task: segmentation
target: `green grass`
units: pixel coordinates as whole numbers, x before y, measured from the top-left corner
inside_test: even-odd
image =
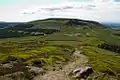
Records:
[[[38,62],[42,63],[43,66],[49,66],[47,65],[52,66],[56,64],[58,63],[56,62],[60,62],[59,64],[65,63],[70,60],[70,58],[72,54],[71,54],[73,49],[72,48],[72,47],[61,45],[63,46],[59,45],[43,45],[45,46],[37,47],[35,49],[35,47],[31,49],[27,50],[26,49],[24,50],[25,49],[22,50],[19,48],[18,47],[14,49],[9,53],[0,53],[0,62],[3,63],[11,61],[17,61],[22,60],[26,65],[33,64],[36,62]]]
[[[0,62],[4,61],[7,57],[7,55],[2,53],[0,53]]]
[[[95,72],[95,73],[93,74],[98,75],[97,73],[105,73],[109,75],[110,76],[115,76],[117,79],[120,72],[120,55],[116,53],[109,51],[97,48],[97,45],[101,43],[105,42],[113,44],[120,44],[120,38],[111,34],[115,32],[115,31],[101,27],[97,26],[93,27],[85,26],[75,26],[63,25],[69,20],[64,21],[60,20],[58,22],[54,20],[48,20],[46,21],[39,21],[31,22],[29,23],[34,24],[41,28],[44,27],[49,27],[47,26],[53,27],[50,25],[56,25],[61,27],[61,28],[60,32],[59,32],[45,36],[30,36],[15,38],[10,38],[0,39],[0,62],[15,60],[23,60],[23,64],[24,63],[27,65],[31,64],[35,64],[37,62],[42,64],[42,66],[47,66],[60,65],[58,64],[63,65],[63,63],[67,63],[71,58],[72,52],[76,47],[81,49],[82,50],[84,55],[88,56],[89,60],[88,64],[92,66]],[[102,79],[103,76],[101,76],[99,80],[109,80],[109,78],[107,79]],[[72,36],[64,35],[66,34],[72,34]],[[78,34],[81,34],[77,36],[74,35],[78,33]]]
[[[105,73],[109,75],[116,76],[117,78],[120,73],[120,55],[119,55],[116,53],[115,53],[108,51],[100,49],[95,47],[89,46],[85,46],[81,48],[84,52],[83,54],[89,57],[89,61],[88,64],[90,64],[93,68],[95,71]]]

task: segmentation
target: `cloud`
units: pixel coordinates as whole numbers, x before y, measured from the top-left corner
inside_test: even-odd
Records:
[[[37,16],[39,17],[35,18],[38,19],[52,17],[63,17],[72,18],[87,19],[101,21],[116,21],[120,20],[120,15],[119,17],[120,11],[120,4],[115,2],[112,1],[114,0],[101,0],[97,1],[99,0],[94,0],[94,2],[84,3],[67,3],[54,5],[46,6],[38,6],[38,7],[34,9],[34,8],[27,11],[28,10],[24,10],[23,16],[24,15],[29,16],[33,15],[31,16],[35,15],[33,16]],[[37,15],[41,15],[43,16],[39,16]]]
[[[79,13],[79,10],[94,11],[108,11],[108,10],[112,11],[116,10],[120,10],[120,4],[110,3],[103,3],[103,2],[107,0],[100,0],[102,3],[101,5],[101,3],[97,4],[93,3],[71,3],[63,4],[48,6],[39,6],[36,8],[24,10],[23,9],[22,14],[34,14],[40,12],[38,13],[43,12],[53,13],[52,12],[54,13],[56,11],[62,12],[70,10],[78,10]]]
[[[54,4],[49,4],[49,5],[44,2],[47,2],[48,0],[43,1],[43,2],[38,0],[38,3],[35,3],[31,4],[27,3],[28,0],[25,1],[27,2],[23,4],[18,4],[2,8],[3,7],[0,7],[1,13],[0,18],[1,20],[10,21],[29,21],[41,19],[55,17],[63,17],[70,18],[87,19],[99,21],[120,21],[120,3],[118,2],[113,1],[115,0],[95,0],[92,2],[75,2],[72,0],[62,0],[62,2]],[[50,0],[49,0],[49,2],[52,1]]]
[[[34,14],[38,12],[44,12],[42,11],[48,12],[61,11],[61,12],[64,11],[68,10],[72,9],[70,10],[75,9],[79,9],[77,10],[82,9],[88,10],[92,10],[97,6],[90,4],[78,4],[74,3],[74,4],[69,3],[67,4],[63,4],[48,6],[40,6],[36,8],[30,9],[26,9],[20,12],[23,14]]]

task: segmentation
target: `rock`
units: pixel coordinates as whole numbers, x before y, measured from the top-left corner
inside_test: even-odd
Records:
[[[9,63],[5,63],[7,64],[3,64],[2,67],[7,68],[13,68],[14,67],[13,64]]]
[[[13,61],[8,62],[10,63],[1,64],[2,67],[7,68],[13,68],[15,66],[19,65],[19,62]]]
[[[0,75],[3,75],[12,73],[20,71],[22,71],[26,70],[25,66],[21,63],[16,61],[11,61],[6,63],[0,64]]]
[[[74,70],[73,70],[72,74],[76,76],[73,77],[78,78],[85,78],[89,76],[89,75],[93,73],[93,69],[90,67],[86,67],[82,68],[78,68]]]
[[[3,75],[4,76],[0,76],[0,80],[24,80],[24,73],[22,72],[15,72],[15,73]]]
[[[43,68],[41,68],[33,66],[27,66],[29,72],[31,73],[40,74],[44,73],[44,72]]]

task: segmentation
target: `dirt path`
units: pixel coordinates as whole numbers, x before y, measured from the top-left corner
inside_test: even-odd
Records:
[[[73,56],[75,59],[73,62],[69,62],[67,65],[63,66],[63,70],[57,71],[50,71],[45,74],[46,75],[40,76],[39,75],[34,78],[33,80],[70,80],[69,76],[68,75],[70,72],[76,68],[86,66],[84,65],[88,62],[88,58],[85,56],[81,54],[80,55],[81,51],[77,49],[75,49],[75,53],[74,51]]]

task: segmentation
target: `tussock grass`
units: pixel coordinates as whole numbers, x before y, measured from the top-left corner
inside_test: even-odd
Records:
[[[85,46],[81,48],[84,52],[83,54],[89,57],[89,61],[88,64],[90,64],[96,72],[100,72],[104,73],[108,75],[116,76],[118,78],[119,73],[120,75],[120,55],[119,55],[116,53],[115,53],[108,51],[100,49],[95,47],[89,46]]]

